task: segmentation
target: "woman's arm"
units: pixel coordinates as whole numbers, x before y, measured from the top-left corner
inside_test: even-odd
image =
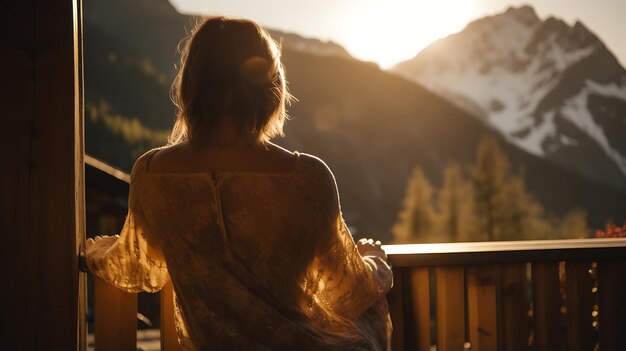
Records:
[[[143,175],[140,169],[145,161],[145,155],[136,162],[131,175],[131,179],[129,199],[129,211],[119,236],[110,236],[96,237],[96,240],[89,239],[86,243],[86,261],[91,272],[102,280],[127,292],[137,292],[142,291],[155,292],[161,289],[168,281],[169,277],[162,251],[148,225],[144,220],[142,208],[141,190]]]
[[[335,179],[328,167],[321,160],[316,159],[318,164],[319,190],[322,195],[322,208],[324,223],[320,223],[321,232],[317,241],[316,256],[310,267],[307,282],[314,299],[327,310],[345,318],[353,319],[359,316],[376,302],[383,298],[392,285],[392,273],[390,268],[387,264],[384,252],[377,243],[367,241],[359,246],[355,243],[341,215],[339,200]],[[361,255],[359,248],[363,250],[366,255]]]

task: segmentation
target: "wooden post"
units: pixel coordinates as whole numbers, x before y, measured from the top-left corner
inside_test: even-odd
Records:
[[[467,269],[467,300],[468,304],[470,344],[472,350],[489,351],[496,351],[498,344],[497,311],[496,306],[496,271],[495,266],[474,266]]]
[[[581,262],[566,262],[566,288],[568,349],[571,351],[582,351],[593,350],[594,344],[594,331],[592,325],[592,314],[594,302],[592,290],[594,285],[592,277],[589,271],[591,264],[590,260]]]
[[[427,267],[411,268],[410,273],[412,311],[413,321],[415,321],[415,329],[414,331],[417,335],[413,338],[416,343],[412,349],[419,351],[430,351],[431,344],[430,301],[430,291],[429,270]]]
[[[626,343],[626,262],[622,261],[602,261],[598,263],[599,317],[600,349],[603,351],[614,351],[623,350]]]
[[[394,279],[394,284],[393,286],[387,295],[387,300],[392,321],[393,326],[392,341],[391,339],[392,346],[392,350],[397,351],[405,351],[405,335],[404,333],[405,329],[404,318],[403,291],[403,268],[397,267],[393,269]]]
[[[464,274],[464,267],[437,267],[436,272],[437,310],[436,314],[437,326],[437,350],[444,351],[454,351],[463,350],[465,341],[465,331]]]
[[[560,310],[561,304],[559,280],[559,262],[552,262],[548,263],[532,263],[533,301],[534,339],[537,351],[552,351],[561,349],[561,321]]]
[[[160,292],[160,301],[161,299],[160,307],[161,329],[161,351],[177,351],[181,348],[178,343],[177,332],[175,326],[174,314],[175,314],[173,285],[171,281],[166,284]]]
[[[4,88],[0,98],[2,109],[2,144],[0,182],[2,197],[0,219],[2,236],[1,253],[2,278],[8,283],[4,285],[1,312],[3,350],[76,350],[84,346],[84,294],[80,289],[85,287],[78,269],[78,249],[84,234],[82,144],[82,79],[81,72],[79,0],[51,0],[47,1],[21,0],[4,2],[1,11],[2,34],[1,43],[3,60],[0,69]]]
[[[97,278],[94,278],[95,292],[95,304],[94,308],[95,320],[95,351],[132,351],[136,350],[137,344],[137,294],[130,294],[116,288]]]
[[[529,306],[527,302],[526,295],[527,280],[526,277],[526,264],[509,264],[500,266],[500,282],[499,286],[500,302],[500,340],[501,350],[512,351],[523,351],[528,350],[529,326],[529,319],[528,314]]]

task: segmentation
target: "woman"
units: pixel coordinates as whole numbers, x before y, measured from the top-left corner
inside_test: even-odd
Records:
[[[282,133],[286,102],[289,98],[277,45],[258,25],[249,21],[216,17],[204,21],[195,28],[183,51],[181,68],[174,85],[174,99],[179,111],[168,147],[151,150],[138,159],[132,170],[128,217],[119,237],[100,237],[87,241],[87,262],[92,272],[101,279],[128,292],[157,291],[171,278],[176,296],[176,321],[180,342],[184,349],[211,350],[387,350],[391,327],[384,296],[392,284],[392,275],[379,242],[363,239],[355,244],[341,216],[335,180],[327,166],[317,157],[286,150],[270,143],[270,139]]]

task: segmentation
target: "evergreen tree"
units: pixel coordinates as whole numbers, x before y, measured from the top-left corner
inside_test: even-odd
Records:
[[[505,205],[505,196],[504,191],[508,176],[509,170],[509,164],[505,156],[498,146],[497,141],[492,137],[486,137],[481,140],[477,150],[476,163],[472,171],[472,190],[475,212],[478,223],[477,229],[485,236],[487,241],[496,240],[503,223],[502,210]]]
[[[449,236],[448,241],[459,241],[463,239],[467,239],[467,235],[470,230],[471,210],[469,206],[468,196],[469,190],[467,182],[463,175],[461,168],[458,164],[453,162],[448,164],[444,172],[444,179],[442,187],[438,195],[439,220],[440,232]]]
[[[400,215],[399,222],[394,226],[393,231],[395,242],[400,243],[427,241],[433,241],[432,237],[435,219],[436,214],[432,204],[433,192],[433,188],[431,184],[424,174],[421,168],[416,166],[408,183],[406,195],[404,202],[404,207]]]
[[[486,137],[479,143],[476,156],[476,163],[470,170],[470,180],[466,180],[461,167],[454,163],[449,163],[444,172],[443,186],[437,194],[437,210],[433,205],[433,187],[419,167],[415,168],[409,180],[403,209],[400,214],[398,223],[392,228],[396,243],[421,242],[550,239],[588,237],[590,233],[584,210],[574,210],[561,219],[546,219],[542,205],[526,190],[523,172],[518,174],[511,172],[509,162],[493,137]]]

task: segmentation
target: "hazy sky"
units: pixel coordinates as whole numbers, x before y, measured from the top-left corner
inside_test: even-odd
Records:
[[[373,61],[386,68],[400,61],[412,58],[424,47],[435,40],[461,30],[474,19],[504,11],[510,6],[532,5],[542,19],[552,16],[561,18],[571,25],[578,19],[599,36],[622,63],[626,62],[626,0],[535,0],[519,1],[497,0],[307,0],[170,0],[179,11],[186,13],[233,16],[252,19],[266,27],[336,42],[342,45],[354,56],[362,60]]]

